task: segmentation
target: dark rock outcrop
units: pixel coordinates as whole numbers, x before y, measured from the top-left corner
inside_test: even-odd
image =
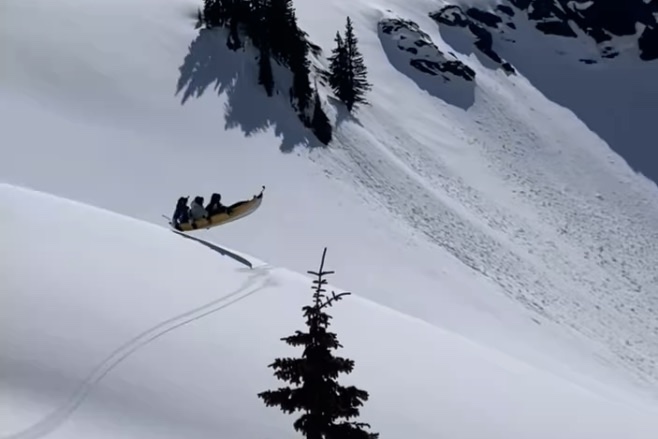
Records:
[[[410,65],[422,73],[434,76],[441,76],[448,81],[457,77],[469,81],[473,81],[476,75],[475,71],[454,57],[450,59],[433,43],[429,35],[422,31],[416,23],[411,21],[397,18],[382,19],[379,24],[380,30],[383,34],[387,35],[390,42],[395,44],[398,50],[406,55]]]
[[[496,9],[509,16],[510,17],[516,16],[514,11],[513,8],[510,7],[506,5],[502,5],[500,4],[496,6]]]
[[[648,61],[658,59],[658,1],[653,0],[508,0],[511,5],[525,13],[539,31],[548,35],[577,38],[577,29],[588,35],[599,45],[610,41],[615,37],[632,36],[637,34],[639,24],[644,28],[637,41],[641,59]],[[496,29],[502,23],[515,30],[515,26],[510,22],[505,22],[505,18],[518,16],[510,5],[500,4],[495,7],[495,13],[471,7],[465,12],[453,4],[429,15],[441,24],[453,26],[466,27],[471,23]],[[608,46],[603,46],[602,57],[609,58],[617,56],[619,52]],[[486,45],[486,41],[481,38],[480,45]]]
[[[577,35],[571,27],[568,22],[564,21],[556,20],[549,20],[536,23],[536,28],[546,34],[553,35],[568,37],[577,37]]]
[[[638,41],[640,52],[640,58],[646,61],[654,60],[658,59],[658,26],[654,27],[647,27],[643,32],[640,37]]]
[[[573,4],[582,6],[575,6],[575,11],[569,13],[568,17],[578,24],[580,28],[589,34],[599,42],[605,33],[607,35],[608,40],[610,35],[619,36],[635,35],[636,31],[636,24],[640,23],[646,25],[655,24],[656,20],[651,13],[649,5],[642,0],[627,0],[619,1],[601,0],[586,2],[581,0]],[[564,0],[553,0],[558,3],[568,3]]]
[[[491,12],[481,11],[475,8],[469,8],[465,14],[458,6],[451,5],[444,8],[437,12],[428,15],[440,24],[462,27],[468,29],[475,39],[473,43],[478,50],[496,63],[508,74],[514,74],[516,72],[512,65],[501,58],[493,49],[493,35],[483,25],[495,28],[504,21]]]
[[[523,10],[527,9],[530,4],[531,4],[533,0],[510,0],[510,3],[517,7],[519,9]]]
[[[449,5],[436,12],[429,13],[429,16],[436,21],[441,24],[452,26],[466,27],[470,22],[470,20],[461,9],[459,6]]]
[[[490,12],[481,10],[476,8],[470,8],[465,12],[470,18],[479,22],[485,25],[493,28],[497,28],[499,24],[503,21],[499,16]]]

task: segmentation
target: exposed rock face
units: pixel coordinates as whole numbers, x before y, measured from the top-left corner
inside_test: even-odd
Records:
[[[583,0],[533,0],[527,7],[530,19],[540,22],[548,21],[565,23],[569,20],[573,21],[578,27],[593,38],[599,43],[610,40],[612,35],[619,36],[635,35],[637,22],[647,25],[655,22],[648,4],[641,0],[623,0],[623,2],[608,0],[587,1]]]
[[[640,58],[646,61],[658,59],[658,25],[653,27],[647,27],[641,35],[638,41],[640,52]]]
[[[499,24],[503,21],[499,16],[490,12],[485,11],[475,8],[470,8],[465,12],[470,18],[486,25],[493,28],[497,28]]]
[[[465,14],[459,6],[449,5],[436,12],[433,12],[429,14],[430,17],[441,24],[452,26],[466,27],[470,22],[470,20]]]
[[[493,49],[493,39],[492,35],[484,26],[496,28],[503,23],[503,20],[498,16],[490,12],[479,10],[475,8],[470,8],[464,13],[459,6],[450,5],[437,12],[428,15],[440,24],[468,28],[475,38],[474,46],[500,66],[509,74],[514,74],[515,70],[511,65],[500,57]]]
[[[536,28],[545,34],[576,38],[578,30],[588,35],[598,44],[610,41],[614,36],[635,36],[639,29],[643,29],[637,41],[641,59],[648,61],[658,59],[658,1],[652,0],[509,0],[509,3],[518,9],[526,12],[528,19],[534,22]],[[497,5],[494,12],[485,11],[470,7],[465,13],[457,6],[452,5],[430,15],[442,24],[465,27],[464,20],[469,20],[490,28],[497,28],[504,21],[504,17],[512,17],[516,15],[514,9],[507,5]],[[607,48],[604,57],[613,57],[617,55],[616,51]],[[513,23],[505,23],[510,27],[514,28]]]
[[[496,6],[496,9],[505,14],[511,17],[515,16],[515,12],[514,12],[513,8],[510,7],[506,5],[500,5],[500,4]]]
[[[409,64],[422,73],[434,76],[440,76],[449,81],[456,77],[468,81],[474,81],[476,74],[472,69],[454,57],[450,59],[434,44],[429,36],[419,28],[415,22],[398,18],[390,18],[379,21],[379,26],[381,33],[388,36],[388,38],[408,60]]]

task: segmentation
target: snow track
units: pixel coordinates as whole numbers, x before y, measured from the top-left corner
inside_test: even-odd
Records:
[[[275,284],[268,276],[270,269],[266,266],[260,266],[253,269],[239,288],[212,301],[168,319],[146,330],[127,341],[111,353],[99,364],[92,371],[67,402],[38,422],[19,432],[10,435],[0,436],[1,439],[38,439],[51,433],[69,417],[84,401],[87,396],[103,378],[130,356],[141,348],[172,331],[210,315],[214,314]]]
[[[76,437],[143,439],[216,438],[218,434],[238,439],[291,434],[287,417],[262,407],[253,395],[276,384],[265,366],[285,349],[277,338],[299,328],[299,309],[309,297],[307,279],[293,274],[314,267],[321,248],[328,247],[336,282],[355,294],[337,314],[336,325],[358,362],[354,379],[372,391],[373,405],[365,409],[384,436],[490,438],[640,437],[654,430],[658,368],[658,187],[624,162],[625,149],[642,150],[655,108],[648,85],[655,83],[657,63],[638,64],[637,56],[582,64],[596,49],[575,40],[539,35],[520,13],[513,17],[518,29],[494,34],[493,48],[517,70],[510,76],[472,47],[471,41],[428,17],[444,3],[432,0],[294,1],[300,25],[323,51],[314,62],[323,66],[347,14],[352,20],[373,86],[367,104],[350,116],[322,85],[323,107],[335,124],[333,144],[320,149],[291,110],[288,98],[289,72],[275,66],[276,94],[270,99],[257,83],[257,55],[250,46],[234,52],[226,47],[226,30],[194,28],[199,0],[32,1],[6,0],[0,38],[9,55],[0,88],[0,118],[6,147],[0,165],[0,180],[75,200],[78,204],[1,185],[0,234],[0,278],[0,409],[9,421],[0,425],[0,438]],[[157,226],[179,196],[221,193],[223,200],[239,200],[265,183],[269,199],[249,218],[180,238]],[[447,84],[409,64],[420,34],[427,58],[438,62],[454,57],[477,73],[473,82]],[[386,42],[378,24],[390,17],[412,20],[415,24]],[[390,400],[406,408],[398,417],[390,417]],[[80,203],[97,206],[117,214],[101,215]],[[249,254],[284,268],[272,270]],[[258,300],[241,300],[260,287]],[[464,347],[488,346],[487,355]],[[229,313],[211,314],[232,302]]]
[[[244,438],[269,434],[290,435],[292,420],[263,406],[256,393],[280,385],[267,366],[274,358],[293,354],[280,338],[303,326],[302,306],[310,302],[311,278],[259,262],[251,270],[190,241],[177,238],[166,229],[73,202],[25,190],[0,185],[0,198],[20,238],[3,242],[14,256],[3,275],[11,289],[4,294],[11,311],[3,316],[3,348],[0,354],[4,380],[0,381],[3,413],[2,439],[19,439],[97,437],[151,438],[216,437],[218,433]],[[332,326],[340,336],[343,354],[357,362],[355,372],[347,378],[369,390],[370,399],[362,411],[363,420],[396,436],[412,431],[415,437],[431,437],[445,432],[457,437],[522,437],[533,434],[537,439],[593,435],[607,439],[626,434],[639,439],[649,438],[656,427],[655,409],[634,396],[589,379],[566,378],[455,334],[354,295],[333,310]],[[403,402],[404,415],[390,416],[390,401]],[[84,219],[96,226],[73,229],[69,226]],[[445,415],[438,422],[430,414],[438,409]],[[39,276],[24,276],[40,267]],[[480,414],[479,423],[472,423],[473,414]],[[212,295],[221,290],[229,291],[217,298]],[[328,291],[341,289],[327,285]]]

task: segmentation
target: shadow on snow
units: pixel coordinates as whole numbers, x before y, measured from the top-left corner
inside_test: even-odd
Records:
[[[244,265],[250,268],[253,268],[251,262],[241,256],[227,250],[219,246],[206,241],[175,230],[171,230],[175,233],[183,237],[194,241],[199,243],[224,256],[227,256]]]
[[[658,111],[658,61],[647,62],[636,59],[623,59],[633,54],[623,54],[613,59],[602,58],[593,41],[548,35],[534,28],[532,23],[522,22],[526,16],[521,14],[522,20],[515,20],[518,29],[514,31],[506,29],[504,35],[493,30],[494,50],[509,63],[538,90],[551,101],[569,109],[592,131],[601,138],[634,169],[658,184],[658,151],[655,147],[655,116]],[[438,25],[442,39],[455,50],[467,56],[474,52],[484,66],[491,68],[491,62],[473,46],[474,38],[467,29]]]
[[[272,127],[276,136],[281,138],[280,151],[288,153],[300,144],[309,147],[322,146],[311,131],[304,127],[290,104],[287,91],[291,75],[289,71],[272,60],[272,67],[276,83],[273,96],[268,97],[263,87],[258,84],[258,57],[256,51],[244,48],[233,51],[226,46],[227,31],[221,27],[213,29],[201,29],[198,35],[190,45],[188,53],[179,69],[180,74],[177,85],[176,96],[182,95],[180,104],[184,105],[191,97],[200,98],[210,86],[217,95],[226,94],[227,100],[225,107],[225,130],[239,128],[247,137],[265,131]]]
[[[415,82],[417,86],[431,95],[449,104],[460,108],[467,111],[475,102],[475,81],[467,81],[452,75],[452,79],[448,80],[441,75],[432,75],[422,72],[414,67],[410,62],[410,55],[399,48],[390,39],[388,35],[379,30],[379,38],[382,48],[388,59],[390,64],[400,72]]]

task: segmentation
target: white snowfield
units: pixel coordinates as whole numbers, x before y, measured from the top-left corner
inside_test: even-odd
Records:
[[[0,183],[4,183],[0,208],[0,439],[103,437],[294,437],[291,418],[264,407],[254,394],[276,384],[265,365],[286,348],[278,339],[303,324],[299,308],[311,296],[310,280],[295,274],[316,268],[325,245],[336,284],[356,293],[336,306],[336,328],[358,370],[348,378],[373,393],[362,414],[384,438],[655,438],[658,385],[658,186],[632,169],[623,159],[650,149],[658,106],[658,62],[641,62],[623,38],[607,42],[622,51],[616,59],[604,59],[588,41],[542,35],[517,14],[494,37],[494,50],[517,71],[509,75],[473,48],[473,35],[437,23],[428,16],[448,3],[434,0],[294,0],[299,25],[324,52],[313,63],[325,67],[336,34],[351,16],[373,87],[366,105],[350,116],[319,83],[324,107],[335,126],[331,147],[320,148],[289,108],[286,71],[275,68],[278,95],[269,99],[258,83],[254,49],[229,51],[225,31],[194,28],[201,0],[3,0],[0,9]],[[226,205],[250,197],[267,185],[262,206],[246,219],[192,235],[222,246],[214,249],[159,228],[179,197],[220,193]],[[477,73],[474,81],[448,80],[416,70],[408,62],[418,58],[431,61],[458,60]],[[393,17],[415,23],[395,34],[380,33],[380,25]],[[82,384],[85,398],[68,403],[70,394]],[[76,201],[64,201],[33,193],[33,189]],[[406,51],[422,39],[417,58]],[[77,202],[114,212],[100,213]],[[494,0],[463,2],[487,6]],[[234,305],[200,317],[237,299]]]
[[[166,228],[54,196],[4,185],[0,186],[1,226],[14,232],[2,235],[2,305],[0,406],[2,410],[1,439],[55,438],[267,438],[294,437],[292,418],[264,405],[256,393],[280,385],[267,366],[275,357],[300,354],[278,339],[304,327],[301,307],[309,303],[312,294],[310,278],[233,251],[180,236]],[[345,347],[338,352],[356,361],[355,371],[341,380],[354,383],[371,393],[360,417],[384,437],[449,438],[653,438],[658,428],[658,412],[636,401],[611,398],[578,382],[567,380],[445,330],[367,300],[355,292],[331,308],[332,327]],[[328,251],[326,269],[332,269],[332,252]]]

